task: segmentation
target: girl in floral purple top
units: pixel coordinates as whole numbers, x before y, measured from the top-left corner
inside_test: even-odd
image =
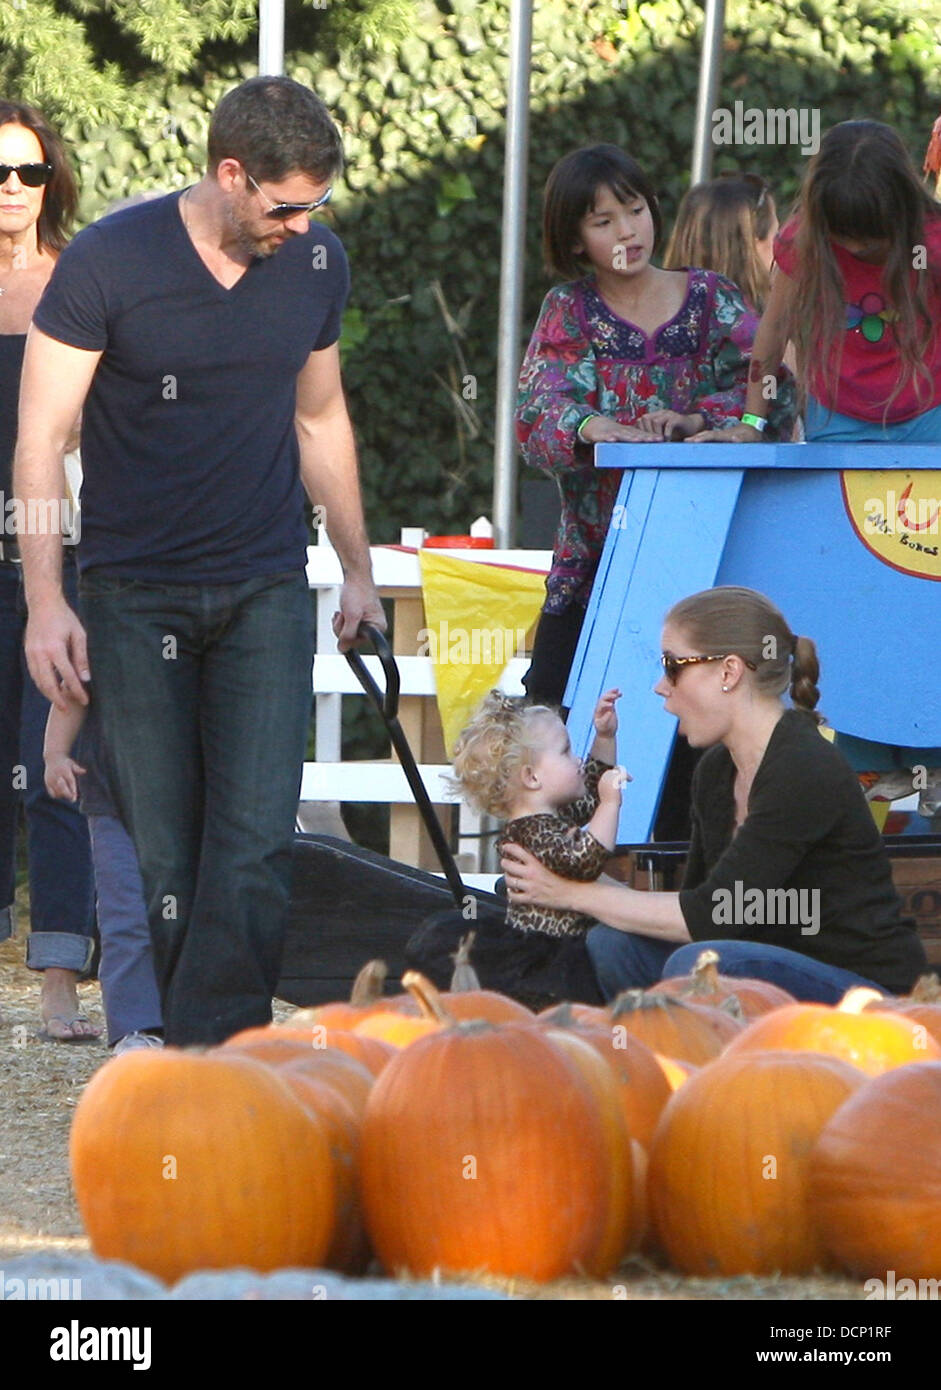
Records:
[[[699,270],[666,271],[653,265],[651,257],[662,230],[657,197],[640,167],[614,145],[598,145],[574,151],[556,164],[546,185],[543,220],[546,269],[569,280],[547,293],[521,369],[516,431],[525,462],[553,474],[561,494],[562,514],[530,671],[524,680],[530,699],[560,704],[621,478],[621,470],[593,468],[593,444],[601,442],[650,442],[694,438],[698,433],[739,423],[744,407],[750,352],[758,321],[735,284],[714,272]]]

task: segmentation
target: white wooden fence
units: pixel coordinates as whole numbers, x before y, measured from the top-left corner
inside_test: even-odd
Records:
[[[373,802],[391,804],[390,856],[396,860],[436,871],[439,866],[423,828],[404,774],[397,760],[344,762],[341,758],[341,712],[343,698],[365,696],[345,657],[337,653],[331,619],[338,608],[342,571],[337,554],[327,542],[308,548],[307,580],[317,596],[317,649],[313,669],[316,716],[315,761],[304,763],[301,802]],[[371,547],[373,573],[380,595],[395,602],[393,646],[400,675],[399,718],[433,804],[445,808],[457,800],[442,779],[451,770],[446,759],[435,697],[435,676],[431,657],[415,655],[420,645],[416,635],[425,626],[419,557],[414,545],[422,533],[408,530],[402,534],[412,545]],[[486,840],[478,839],[481,823],[465,806],[459,810],[458,863],[466,882],[472,887],[487,863]],[[453,549],[437,552],[477,562],[513,565],[546,572],[551,564],[550,551]],[[506,667],[498,687],[509,694],[523,694],[521,679],[529,664],[528,657],[516,657]],[[368,655],[365,661],[381,689],[385,679],[377,658]],[[483,875],[489,885],[492,875]]]

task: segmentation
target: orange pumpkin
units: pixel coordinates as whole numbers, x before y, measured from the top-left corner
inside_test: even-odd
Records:
[[[660,1116],[670,1096],[670,1088],[651,1050],[631,1034],[623,1031],[617,1034],[608,1017],[603,1028],[579,1018],[573,1005],[564,1004],[540,1016],[553,1037],[559,1031],[570,1031],[590,1044],[604,1059],[612,1069],[618,1081],[622,1107],[630,1136],[644,1146],[649,1145]]]
[[[406,1047],[417,1039],[453,1022],[453,1018],[442,1006],[440,996],[431,982],[417,972],[411,971],[405,973],[402,981],[418,1005],[421,1012],[419,1017],[412,1017],[393,1010],[384,1010],[370,1015],[355,1025],[352,1031],[359,1036],[377,1039],[397,1047]]]
[[[228,1054],[250,1056],[280,1071],[289,1067],[300,1070],[325,1081],[340,1091],[358,1117],[362,1115],[368,1095],[375,1078],[365,1065],[337,1047],[315,1048],[278,1039],[258,1039],[242,1044],[228,1043],[222,1049]]]
[[[372,1012],[388,1007],[388,1001],[383,998],[382,989],[388,972],[385,962],[381,960],[372,960],[365,964],[354,979],[349,1002],[333,1002],[297,1011],[290,1019],[289,1026],[293,1028],[304,1028],[320,1025],[348,1029]]]
[[[655,994],[636,989],[623,992],[611,1006],[611,1022],[616,1043],[627,1032],[647,1045],[650,1050],[702,1066],[720,1054],[725,1045],[741,1032],[741,1025],[727,1013],[711,1007],[687,1003],[667,994]]]
[[[358,1149],[362,1119],[374,1076],[362,1063],[336,1047],[321,1048],[281,1039],[261,1037],[241,1044],[229,1041],[224,1050],[229,1054],[247,1055],[274,1068],[303,1103],[313,1108],[327,1128],[338,1185],[337,1205],[338,1215],[334,1239],[324,1259],[325,1267],[348,1273],[363,1273],[368,1265],[370,1252],[362,1220],[358,1191]]]
[[[608,1217],[608,1147],[596,1102],[574,1063],[539,1030],[527,1025],[461,1023],[420,1039],[393,1057],[371,1092],[364,1121],[360,1165],[362,1195],[369,1234],[386,1270],[428,1276],[433,1270],[486,1272],[546,1281],[577,1270],[599,1250]]]
[[[580,1023],[591,1023],[605,1030],[609,1030],[611,1021],[609,1011],[603,1007],[593,1006],[566,1001],[560,1004],[554,1004],[540,1012],[536,1017],[538,1022],[546,1022],[553,1025],[561,1015],[560,1011],[567,1011],[566,1016]]]
[[[172,1284],[193,1270],[242,1266],[264,1271],[286,1266],[314,1267],[322,1263],[333,1239],[337,1220],[336,1180],[328,1136],[322,1123],[305,1108],[273,1070],[248,1057],[224,1055],[222,1048],[203,1054],[168,1048],[158,1051],[134,1051],[109,1061],[92,1078],[76,1108],[69,1141],[72,1181],[83,1222],[97,1256],[129,1262]]]
[[[358,1184],[358,1159],[365,1095],[360,1109],[330,1077],[338,1075],[335,1065],[328,1059],[321,1059],[325,1064],[311,1066],[310,1058],[280,1066],[279,1075],[305,1107],[309,1108],[325,1128],[330,1144],[337,1186],[337,1215],[332,1242],[324,1258],[324,1267],[345,1273],[362,1274],[369,1265],[370,1249],[362,1215]],[[372,1083],[372,1076],[351,1059],[340,1053],[344,1063],[363,1074],[367,1095]],[[349,1086],[349,1077],[342,1077],[342,1085]]]
[[[822,1052],[839,1057],[873,1076],[909,1062],[941,1059],[941,1047],[921,1026],[898,1014],[887,1012],[854,1013],[820,1004],[802,1003],[786,1006],[756,1019],[729,1045],[728,1052],[780,1049]]]
[[[653,1053],[672,1091],[676,1091],[690,1076],[695,1074],[700,1069],[692,1064],[668,1057],[659,1053]]]
[[[275,1025],[250,1028],[232,1036],[222,1045],[223,1049],[241,1049],[247,1045],[274,1043],[290,1044],[307,1052],[317,1052],[329,1048],[338,1048],[362,1063],[374,1076],[378,1076],[388,1060],[394,1055],[395,1048],[376,1039],[363,1038],[354,1033],[320,1024],[314,1024],[303,1028],[293,1028]],[[287,1058],[290,1054],[285,1050],[282,1057]]]
[[[723,1275],[810,1272],[824,1257],[823,1247],[807,1206],[810,1149],[829,1118],[865,1079],[860,1071],[837,1059],[816,1054],[767,1051],[723,1056],[686,1081],[667,1105],[650,1150],[648,1177],[649,1216],[656,1239],[674,1266],[688,1274]]]
[[[338,1049],[350,1056],[367,1068],[374,1077],[378,1077],[396,1052],[396,1048],[380,1039],[362,1036],[353,1031],[349,1032],[337,1029],[327,1028],[324,1034],[324,1047]]]
[[[652,986],[648,992],[656,994],[669,994],[684,1001],[719,1007],[731,998],[737,1000],[746,1019],[752,1019],[773,1009],[796,1001],[788,992],[768,982],[756,979],[720,975],[718,971],[719,955],[712,949],[701,952],[690,975],[662,979]]]
[[[634,1185],[635,1162],[631,1138],[623,1112],[619,1085],[610,1067],[594,1047],[573,1029],[548,1029],[548,1036],[575,1064],[593,1096],[603,1123],[607,1152],[605,1171],[608,1184],[607,1217],[597,1248],[585,1257],[584,1268],[587,1275],[602,1278],[618,1265],[632,1243],[638,1218],[635,1208]]]
[[[936,975],[921,977],[910,995],[899,998],[886,998],[875,991],[863,988],[850,990],[840,1002],[839,1008],[845,1011],[860,1012],[892,1012],[903,1016],[924,1027],[934,1040],[941,1045],[941,991]]]
[[[886,1280],[892,1270],[896,1281],[941,1278],[941,1062],[930,1062],[900,1066],[867,1082],[832,1117],[818,1138],[811,1156],[810,1204],[828,1252],[852,1274]],[[903,1291],[914,1298],[918,1289]]]

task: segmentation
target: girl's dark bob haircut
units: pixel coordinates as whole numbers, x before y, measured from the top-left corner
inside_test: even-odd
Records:
[[[586,271],[587,258],[574,252],[573,247],[578,240],[580,220],[594,207],[599,189],[609,187],[622,203],[639,196],[647,201],[653,220],[656,246],[661,237],[662,221],[658,198],[646,175],[636,162],[615,145],[599,144],[580,148],[563,157],[551,171],[546,186],[543,205],[543,257],[547,273],[568,280],[580,278]]]

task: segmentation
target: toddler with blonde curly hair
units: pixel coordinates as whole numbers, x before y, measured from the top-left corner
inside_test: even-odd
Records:
[[[622,784],[630,777],[615,764],[615,738],[618,722],[614,706],[621,692],[613,688],[601,696],[593,716],[595,738],[585,763],[574,755],[566,727],[557,712],[545,705],[527,705],[491,691],[456,743],[453,762],[455,782],[471,807],[507,821],[497,847],[509,841],[527,847],[545,866],[565,877],[588,881],[599,877],[615,845]],[[510,904],[507,923],[516,930],[559,936],[582,934],[594,923],[585,915],[560,909]]]

